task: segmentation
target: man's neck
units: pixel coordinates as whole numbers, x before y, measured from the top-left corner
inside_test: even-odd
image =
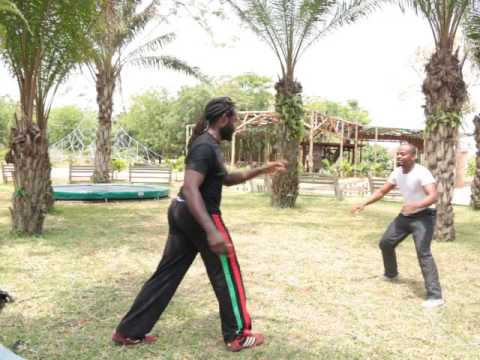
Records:
[[[211,128],[210,127],[207,131],[214,139],[219,145],[221,141],[221,137],[219,131],[215,129]]]
[[[409,173],[414,167],[415,165],[415,163],[413,163],[408,166],[402,166],[402,172],[405,174]]]

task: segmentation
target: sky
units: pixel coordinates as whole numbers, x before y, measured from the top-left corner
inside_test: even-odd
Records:
[[[297,66],[296,77],[302,83],[305,97],[318,97],[343,103],[350,99],[354,99],[371,114],[372,125],[378,126],[401,127],[418,129],[424,126],[422,85],[423,78],[421,61],[418,57],[418,51],[428,53],[433,48],[433,38],[426,20],[410,12],[403,14],[396,6],[381,10],[355,24],[346,26],[322,39],[307,51]],[[171,54],[201,69],[203,73],[212,76],[234,76],[249,72],[278,79],[280,67],[271,50],[247,29],[241,27],[233,17],[226,21],[216,21],[212,22],[213,38],[191,20],[183,19],[148,30],[143,39],[161,32],[174,31],[177,35],[176,40],[164,49],[163,54]],[[195,85],[197,81],[180,74],[163,69],[158,71],[127,67],[123,72],[121,90],[115,96],[115,113],[128,108],[132,96],[153,89],[166,88],[172,95],[184,85]],[[95,85],[88,73],[77,72],[61,87],[53,106],[72,104],[95,110]],[[4,67],[0,65],[0,95],[16,96],[17,90],[16,84]],[[480,109],[474,98],[480,99],[479,87],[474,85],[473,77],[465,76],[474,108]],[[465,123],[471,123],[472,115],[467,115]]]

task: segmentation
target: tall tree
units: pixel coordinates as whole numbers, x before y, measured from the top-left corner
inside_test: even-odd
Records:
[[[12,196],[12,230],[28,234],[40,234],[43,230],[43,224],[48,208],[52,204],[51,197],[50,164],[48,153],[47,124],[49,111],[55,94],[59,85],[83,56],[81,38],[89,25],[93,2],[87,0],[80,2],[73,0],[12,0],[27,21],[8,13],[0,12],[0,22],[5,28],[4,42],[0,54],[6,62],[18,83],[20,98],[20,110],[9,138],[9,151],[6,157],[7,162],[13,163],[15,167],[14,184],[15,190]]]
[[[8,130],[11,126],[14,119],[15,109],[16,108],[15,103],[12,99],[7,96],[0,96],[0,148],[7,146],[8,142]]]
[[[430,26],[436,48],[425,67],[426,75],[422,88],[425,98],[424,112],[426,117],[426,145],[425,152],[427,165],[437,180],[439,199],[437,205],[437,218],[434,239],[444,241],[453,241],[455,237],[454,216],[452,201],[454,188],[456,149],[458,138],[458,132],[462,117],[462,111],[467,98],[467,91],[462,72],[463,62],[459,62],[458,49],[454,48],[457,32],[471,0],[400,0],[400,6],[404,9],[410,6],[416,13],[425,17]]]
[[[480,115],[476,115],[474,120],[474,124],[475,128],[474,135],[477,149],[475,161],[475,171],[474,176],[471,187],[471,203],[472,207],[476,210],[480,210]]]
[[[270,47],[279,62],[281,71],[280,79],[275,85],[276,94],[275,101],[275,109],[281,119],[281,123],[278,129],[279,155],[288,161],[288,173],[274,177],[272,191],[272,205],[279,207],[294,207],[298,193],[298,166],[299,144],[303,135],[303,122],[302,87],[295,77],[295,71],[299,60],[306,50],[323,36],[343,25],[350,23],[367,14],[379,5],[379,1],[369,0],[227,0],[239,16],[242,21],[247,24],[254,33]]]
[[[113,99],[114,91],[124,65],[130,64],[156,68],[165,68],[183,72],[190,75],[200,77],[198,69],[190,66],[184,62],[172,56],[155,54],[154,52],[174,40],[175,36],[172,32],[161,35],[130,51],[128,47],[155,17],[157,4],[156,0],[151,1],[145,6],[144,1],[138,0],[97,0],[97,9],[98,21],[91,34],[91,43],[89,68],[96,81],[98,112],[98,124],[96,142],[94,182],[102,183],[109,182],[109,170],[111,159],[111,142]]]
[[[467,42],[469,55],[473,63],[480,69],[480,9],[474,9],[470,7],[464,22],[464,26]],[[473,121],[474,125],[474,136],[476,143],[477,150],[476,155],[474,176],[471,188],[471,204],[474,209],[480,210],[480,114],[476,114]]]

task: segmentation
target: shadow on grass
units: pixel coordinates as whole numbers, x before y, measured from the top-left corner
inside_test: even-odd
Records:
[[[400,278],[398,281],[399,284],[404,284],[409,287],[413,294],[418,298],[425,299],[426,293],[423,281],[405,278]]]

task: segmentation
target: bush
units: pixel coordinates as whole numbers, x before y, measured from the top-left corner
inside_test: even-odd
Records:
[[[0,148],[0,163],[5,162],[5,157],[8,151],[8,148],[4,147],[6,148]]]
[[[166,164],[173,170],[171,171],[179,172],[184,171],[185,165],[185,156],[182,155],[175,159],[165,159],[165,164]]]
[[[475,175],[476,167],[476,163],[475,158],[471,158],[468,162],[467,167],[467,175],[468,177],[472,177]]]
[[[127,168],[127,164],[124,160],[120,159],[112,159],[112,167],[114,171],[119,172],[124,170]]]

